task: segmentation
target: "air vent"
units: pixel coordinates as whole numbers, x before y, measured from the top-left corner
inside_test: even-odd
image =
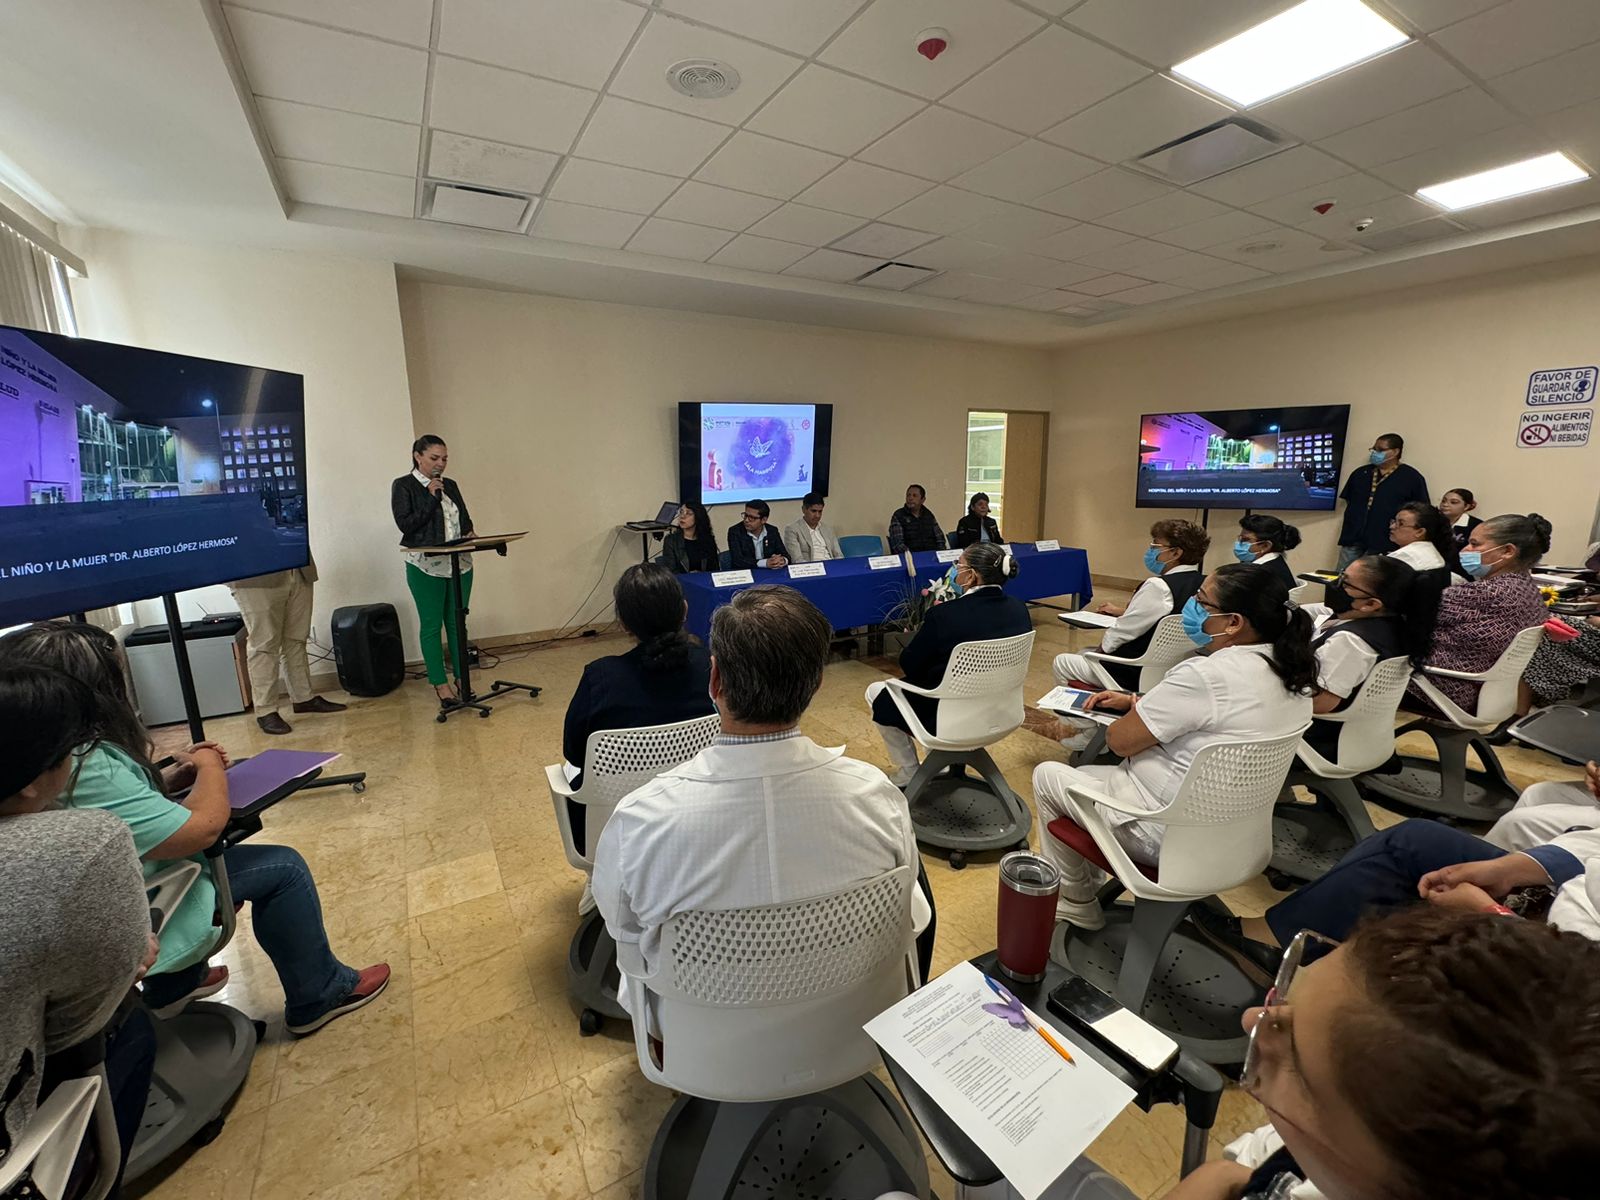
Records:
[[[737,69],[726,63],[708,59],[691,59],[678,62],[667,68],[666,75],[670,86],[678,92],[693,99],[705,100],[722,98],[734,92],[740,85],[741,77]]]
[[[433,182],[425,217],[437,221],[480,228],[515,232],[519,230],[534,198],[524,194]]]
[[[1188,186],[1261,160],[1288,148],[1289,143],[1267,127],[1241,118],[1228,118],[1162,146],[1134,160],[1130,165],[1156,177],[1179,186]]]
[[[857,278],[854,282],[865,286],[891,290],[903,290],[936,274],[932,269],[903,263],[891,262],[876,268]]]

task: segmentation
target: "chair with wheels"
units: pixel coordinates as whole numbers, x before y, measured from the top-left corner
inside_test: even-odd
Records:
[[[930,690],[897,678],[873,683],[866,691],[869,706],[885,688],[906,722],[908,732],[927,754],[905,790],[918,842],[946,851],[953,868],[964,867],[967,854],[1025,845],[1032,823],[1032,813],[1006,781],[987,749],[1021,726],[1024,719],[1023,688],[1035,635],[1032,631],[1011,637],[962,643],[954,649],[939,686]],[[938,700],[938,734],[929,732],[907,698],[911,694]],[[974,781],[964,770],[970,764],[982,778]]]
[[[1398,773],[1362,775],[1360,785],[1377,798],[1425,813],[1473,821],[1493,822],[1513,805],[1518,795],[1486,737],[1516,718],[1517,684],[1543,637],[1542,625],[1521,630],[1487,671],[1470,673],[1425,666],[1413,680],[1443,716],[1418,718],[1397,731],[1397,736],[1418,730],[1429,735],[1437,749],[1438,761],[1407,755],[1399,757],[1403,767]],[[1430,681],[1435,677],[1481,682],[1475,714],[1461,708]],[[1468,747],[1477,752],[1483,770],[1467,769]]]
[[[114,1185],[122,1154],[103,1066],[82,1076],[62,1080],[41,1103],[9,1152],[0,1155],[0,1196],[33,1197],[49,1200],[65,1195],[79,1155],[87,1143],[93,1143],[92,1174],[80,1187],[79,1200],[105,1200]],[[103,1059],[103,1038],[98,1035],[99,1057]]]
[[[1316,717],[1313,722],[1326,722],[1337,730],[1336,752],[1332,761],[1303,741],[1297,752],[1297,764],[1290,772],[1285,789],[1304,786],[1315,795],[1315,803],[1303,804],[1286,795],[1277,803],[1273,825],[1274,854],[1267,873],[1274,886],[1286,888],[1321,877],[1359,841],[1376,832],[1354,781],[1356,777],[1386,762],[1393,753],[1395,716],[1413,672],[1408,658],[1398,657],[1378,662],[1348,708]]]
[[[640,1069],[649,1081],[681,1093],[659,1128],[648,1156],[641,1193],[645,1200],[724,1200],[733,1196],[790,1195],[855,1200],[897,1190],[928,1196],[927,1161],[909,1116],[873,1073],[878,1051],[861,1026],[918,986],[911,918],[912,867],[902,866],[829,895],[783,904],[722,911],[691,911],[675,917],[663,928],[656,968],[647,975],[634,947],[623,947],[623,965]]]
[[[840,538],[840,549],[845,557],[863,557],[884,554],[884,543],[882,537],[877,535],[848,535]]]
[[[686,762],[710,745],[720,726],[720,718],[714,714],[687,721],[650,727],[594,732],[587,738],[582,786],[575,791],[567,780],[562,764],[548,766],[545,773],[564,851],[569,864],[589,877],[593,871],[593,852],[606,823],[618,802],[667,768]],[[569,947],[567,962],[568,990],[580,1008],[580,1031],[586,1036],[598,1033],[607,1017],[626,1021],[628,1014],[619,1001],[616,947],[586,885],[580,908],[580,923]],[[581,805],[584,816],[583,848],[578,847],[569,804]]]
[[[1172,1036],[1183,1048],[1210,1063],[1240,1063],[1246,1042],[1238,1021],[1243,1010],[1260,1001],[1261,991],[1231,960],[1179,927],[1190,907],[1261,873],[1272,854],[1272,811],[1305,728],[1289,736],[1256,742],[1224,741],[1204,746],[1196,755],[1172,803],[1155,811],[1136,809],[1098,789],[1074,781],[1068,793],[1073,815],[1052,821],[1047,832],[1113,876],[1098,897],[1107,917],[1104,929],[1086,932],[1064,923],[1058,924],[1051,956]],[[1156,867],[1133,862],[1096,805],[1166,826]],[[1115,903],[1124,892],[1133,895],[1132,907]]]

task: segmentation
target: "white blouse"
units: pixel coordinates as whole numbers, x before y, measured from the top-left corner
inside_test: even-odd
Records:
[[[452,560],[449,554],[428,554],[417,551],[408,551],[404,557],[408,563],[424,573],[434,577],[448,578],[452,576]],[[444,517],[445,541],[453,541],[462,535],[459,506],[442,489],[439,497]],[[414,468],[412,476],[426,488],[433,480]],[[461,569],[463,576],[472,569],[471,555],[462,557]]]
[[[1447,564],[1440,552],[1432,543],[1425,541],[1417,541],[1401,547],[1387,555],[1406,563],[1416,571],[1424,571],[1444,568]]]

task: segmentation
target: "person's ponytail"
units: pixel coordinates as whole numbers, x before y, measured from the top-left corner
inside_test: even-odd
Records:
[[[1272,667],[1292,694],[1309,695],[1315,692],[1318,679],[1317,664],[1311,641],[1314,623],[1310,615],[1296,606],[1289,614],[1282,632],[1273,640]]]
[[[1261,641],[1272,645],[1270,665],[1289,692],[1308,696],[1316,690],[1317,666],[1311,643],[1313,623],[1309,615],[1289,601],[1288,587],[1269,568],[1256,564],[1227,564],[1212,573],[1219,612],[1237,614],[1247,622]]]

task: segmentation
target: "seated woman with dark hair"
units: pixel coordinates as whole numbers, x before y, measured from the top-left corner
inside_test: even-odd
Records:
[[[217,992],[227,983],[227,968],[208,968],[206,959],[216,943],[216,892],[204,853],[216,843],[231,817],[225,755],[214,743],[201,743],[178,755],[178,778],[190,789],[181,801],[168,797],[171,784],[152,765],[150,737],[131,705],[116,640],[96,626],[50,622],[36,624],[0,638],[0,667],[41,666],[57,670],[87,685],[96,702],[97,739],[80,747],[65,803],[76,809],[102,809],[123,820],[130,828],[148,877],[179,858],[200,862],[203,872],[162,929],[160,955],[144,985],[146,1001],[157,1011],[178,1011],[191,1000]],[[286,1029],[299,1037],[373,1001],[386,988],[391,973],[386,963],[357,970],[339,962],[329,947],[316,885],[303,858],[291,848],[248,841],[229,847],[222,855],[235,903],[250,903],[255,938],[273,963],[285,994]]]
[[[675,574],[715,571],[719,564],[719,549],[707,511],[701,503],[687,501],[682,503],[672,527],[663,537],[662,563]]]
[[[979,492],[971,496],[967,513],[958,522],[956,529],[956,546],[963,549],[975,543],[989,543],[1004,544],[1005,540],[1000,531],[996,522],[990,515],[990,498],[987,493]]]
[[[1291,590],[1299,584],[1285,556],[1300,544],[1301,536],[1297,527],[1268,514],[1257,513],[1245,516],[1239,523],[1240,534],[1233,548],[1234,555],[1240,563],[1265,566]]]
[[[1471,514],[1478,507],[1473,491],[1465,488],[1454,488],[1445,492],[1437,506],[1449,525],[1453,541],[1458,551],[1466,546],[1472,531],[1482,520]]]
[[[1447,520],[1439,510],[1426,502],[1414,501],[1401,506],[1389,527],[1390,539],[1399,547],[1388,555],[1404,562],[1418,572],[1446,572],[1456,560],[1457,549]]]

